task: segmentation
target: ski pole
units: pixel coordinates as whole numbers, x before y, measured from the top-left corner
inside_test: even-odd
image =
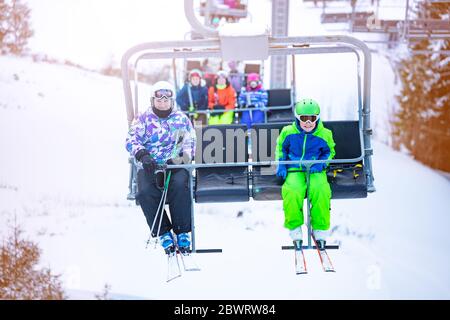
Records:
[[[152,235],[153,235],[154,231],[154,229],[157,217],[158,217],[158,213],[159,213],[161,208],[161,204],[163,203],[164,194],[164,190],[163,193],[161,197],[161,199],[159,203],[157,211],[152,223],[150,235],[148,240],[147,241],[146,249],[148,248],[148,244],[150,243]],[[163,207],[164,209],[164,206]],[[159,234],[159,231],[158,232]]]
[[[158,228],[157,237],[159,237],[160,230],[161,228],[164,211],[165,203],[167,198],[168,188],[169,183],[171,178],[171,171],[169,171],[168,177],[167,177],[164,188],[162,198],[163,198],[162,207],[160,211],[160,217],[159,224]]]
[[[158,216],[159,211],[161,210],[161,206],[163,202],[165,190],[163,190],[163,191],[160,202],[159,203],[158,207],[157,212],[154,219],[153,220],[152,226],[151,229],[151,234],[153,234],[156,221],[156,220]],[[163,206],[164,208],[164,205]]]
[[[311,237],[312,239],[312,228],[311,223],[310,204],[309,194],[310,182],[310,170],[312,165],[311,164],[307,164],[306,166],[307,172],[306,171],[307,189],[306,193],[307,207],[307,220],[308,240],[308,248],[312,248]]]
[[[162,219],[164,211],[165,203],[167,198],[168,188],[171,177],[172,172],[170,170],[165,181],[164,187],[162,195],[157,211],[157,213],[154,220],[152,225],[151,232],[153,233],[154,224],[155,224],[157,216],[158,216],[158,212],[162,212],[161,213],[157,234],[157,238],[159,236],[160,230],[162,223]],[[172,152],[172,156],[177,153],[178,145],[183,141],[178,141],[180,137],[180,132],[178,129],[175,139],[175,146],[173,151]]]

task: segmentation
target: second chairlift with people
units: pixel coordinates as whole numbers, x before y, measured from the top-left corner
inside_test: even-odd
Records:
[[[217,63],[219,70],[214,72],[206,58],[203,62],[192,60],[185,62],[186,73],[186,82],[178,93],[177,101],[181,109],[188,112],[193,122],[204,125],[227,124],[237,124],[242,123],[247,125],[249,130],[253,124],[261,123],[284,122],[293,121],[292,106],[294,92],[289,88],[265,89],[262,78],[262,64],[245,63],[243,73],[238,69],[239,61],[228,61],[229,71],[222,70],[223,62]],[[207,90],[208,108],[203,107]],[[200,78],[194,78],[195,84],[192,83],[192,73]],[[193,94],[188,91],[189,87],[195,87]],[[199,90],[200,86],[208,88]],[[189,102],[192,107],[188,107]],[[202,96],[197,95],[201,92]]]

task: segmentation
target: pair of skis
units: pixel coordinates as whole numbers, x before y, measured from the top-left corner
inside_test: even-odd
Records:
[[[306,261],[303,250],[301,241],[294,241],[295,261],[295,269],[297,275],[302,274],[308,274],[307,270]],[[324,272],[336,272],[325,248],[319,248],[318,244],[314,237],[313,238]]]
[[[179,277],[182,275],[179,261],[178,256],[180,257],[183,265],[184,271],[199,271],[201,270],[197,265],[195,261],[191,252],[187,250],[182,250],[173,248],[168,250],[166,253],[168,258],[168,266],[167,283]]]
[[[313,232],[311,232],[311,215],[310,211],[311,207],[310,200],[307,192],[307,197],[308,229],[308,236],[311,236],[317,250],[324,272],[336,272],[325,248],[325,242],[319,246],[318,242],[315,237]],[[295,260],[296,274],[307,274],[306,261],[303,251],[302,241],[294,241]],[[310,188],[310,172],[311,164],[307,164],[307,173],[306,177],[307,183],[307,190],[311,189]]]

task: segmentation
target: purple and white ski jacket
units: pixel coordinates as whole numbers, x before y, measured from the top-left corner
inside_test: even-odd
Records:
[[[140,115],[130,129],[126,141],[126,149],[134,157],[139,150],[145,149],[149,152],[152,158],[158,163],[166,163],[168,160],[176,158],[182,153],[189,155],[193,160],[195,155],[196,134],[191,122],[187,116],[182,112],[175,109],[168,118],[162,119],[155,115],[150,107],[146,112]]]

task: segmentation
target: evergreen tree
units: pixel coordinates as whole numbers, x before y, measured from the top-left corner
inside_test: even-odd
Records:
[[[0,300],[60,300],[66,298],[59,277],[51,274],[50,269],[46,268],[40,269],[38,268],[41,251],[35,243],[22,239],[22,230],[15,225],[12,234],[0,242]]]
[[[394,121],[394,146],[398,148],[402,145],[408,149],[414,158],[434,168],[445,171],[450,173],[450,103],[449,99],[450,77],[450,56],[437,52],[450,50],[450,40],[431,40],[431,38],[426,38],[410,46],[414,51],[427,50],[436,52],[429,54],[415,54],[400,61],[400,68],[399,73],[402,83],[401,93],[397,98],[400,106]],[[419,18],[443,19],[448,12],[448,5],[444,3],[435,3],[421,2],[417,12]]]

